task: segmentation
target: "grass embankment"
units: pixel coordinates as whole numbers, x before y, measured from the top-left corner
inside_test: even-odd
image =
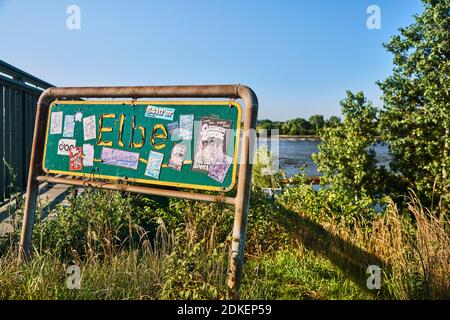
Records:
[[[234,211],[228,206],[182,200],[151,198],[109,191],[88,189],[78,196],[75,189],[68,198],[69,206],[58,206],[48,217],[38,216],[33,234],[34,248],[33,257],[29,263],[17,268],[16,259],[17,233],[3,240],[0,261],[0,299],[216,299],[227,298],[225,281],[228,262],[228,248]],[[305,192],[310,193],[309,186],[302,186],[284,193],[277,201],[267,199],[257,191],[253,193],[249,220],[245,272],[240,297],[251,299],[309,299],[448,298],[448,254],[449,238],[443,226],[445,222],[429,217],[417,203],[411,203],[409,211],[416,221],[400,216],[394,204],[388,206],[384,215],[365,226],[355,224],[350,229],[329,220],[320,222],[308,208],[314,204],[305,204]],[[367,290],[365,269],[372,264],[378,264],[383,270],[382,290]],[[81,290],[67,289],[67,267],[74,264],[81,266]]]
[[[66,269],[70,263],[64,263],[59,259],[50,255],[38,255],[27,265],[19,269],[15,269],[13,260],[1,259],[1,286],[0,299],[137,299],[196,298],[217,299],[225,298],[224,272],[213,273],[204,278],[200,275],[194,275],[198,280],[179,278],[181,282],[191,283],[188,289],[184,284],[170,292],[166,289],[167,281],[173,281],[172,277],[165,272],[168,267],[168,259],[159,259],[152,254],[135,251],[125,251],[105,260],[91,259],[80,264],[82,275],[80,290],[68,289],[66,285],[67,278]],[[282,250],[270,255],[265,255],[247,260],[245,268],[245,278],[241,291],[241,298],[248,299],[369,299],[374,297],[363,291],[327,260],[308,252],[300,253],[294,250]],[[221,262],[214,261],[223,272],[226,266],[225,259]],[[202,278],[209,282],[203,283]]]

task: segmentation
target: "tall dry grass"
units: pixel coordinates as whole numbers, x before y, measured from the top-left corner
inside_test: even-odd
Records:
[[[424,208],[415,194],[411,192],[406,212],[400,213],[396,204],[390,199],[384,215],[374,220],[370,231],[360,232],[356,242],[365,247],[367,251],[374,254],[384,262],[384,280],[391,296],[400,299],[450,299],[450,239],[448,230],[449,222],[445,208],[441,204],[435,211]]]
[[[291,218],[284,223],[287,231],[310,250],[325,257],[340,269],[362,288],[367,288],[367,268],[371,265],[379,265],[383,273],[382,288],[376,293],[379,297],[391,299],[450,299],[450,246],[448,210],[442,199],[437,207],[425,208],[413,192],[409,196],[408,201],[402,208],[398,207],[392,199],[387,200],[385,209],[371,218],[361,214],[358,220],[355,216],[351,224],[343,223],[338,213],[334,213],[331,219],[322,211],[326,204],[326,198],[304,186],[285,193],[280,199]]]

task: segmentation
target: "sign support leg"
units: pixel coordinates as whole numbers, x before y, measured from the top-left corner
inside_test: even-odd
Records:
[[[229,297],[232,299],[239,299],[239,290],[241,283],[244,261],[244,255],[246,231],[247,226],[249,202],[250,197],[249,192],[244,192],[247,190],[238,190],[238,196],[236,197],[235,212],[235,216],[233,229],[231,243],[230,259],[229,264],[228,279],[227,283],[229,291]]]
[[[235,216],[232,236],[228,278],[227,282],[230,299],[239,299],[239,292],[243,271],[245,242],[250,198],[251,186],[252,165],[253,161],[254,142],[256,141],[256,131],[255,133],[258,105],[257,99],[252,90],[244,86],[238,95],[244,100],[246,108],[246,112],[245,116],[241,155],[239,169],[239,173],[237,193],[235,200]]]
[[[27,260],[30,254],[32,233],[36,209],[36,205],[38,192],[38,181],[34,177],[30,176],[28,180],[26,196],[25,205],[21,235],[19,247],[19,258],[18,262],[20,263]]]
[[[19,249],[18,263],[20,264],[29,258],[31,247],[32,233],[35,215],[39,184],[38,180],[35,178],[39,175],[42,159],[42,148],[38,146],[43,145],[46,116],[48,109],[48,102],[51,98],[50,91],[52,89],[48,89],[42,93],[38,101],[36,115],[33,139],[28,176],[27,188],[23,220]]]

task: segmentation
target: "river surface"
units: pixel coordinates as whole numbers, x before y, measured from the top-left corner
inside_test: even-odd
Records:
[[[291,140],[279,140],[279,166],[286,174],[288,178],[300,172],[300,168],[304,166],[305,173],[309,176],[320,176],[321,174],[317,171],[317,167],[311,157],[312,154],[318,152],[318,146],[320,142],[319,140]],[[390,157],[388,151],[388,145],[381,143],[375,143],[374,148],[376,155],[377,165],[389,168]],[[271,148],[271,141],[259,141],[258,145],[260,146],[266,142],[270,150]]]

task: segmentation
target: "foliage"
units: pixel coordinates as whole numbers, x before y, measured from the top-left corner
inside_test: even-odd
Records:
[[[161,298],[166,299],[225,299],[227,294],[222,281],[226,277],[227,265],[227,251],[224,243],[208,252],[205,238],[200,241],[186,247],[183,243],[174,245],[174,250],[168,258],[164,274],[164,281],[161,293]]]
[[[291,135],[304,135],[311,134],[314,132],[311,123],[306,120],[302,118],[297,118],[295,119],[289,120],[285,122],[282,126],[282,131],[281,129],[282,134]]]
[[[138,210],[140,197],[128,194],[124,196],[117,192],[91,188],[86,188],[80,196],[77,189],[72,188],[67,199],[69,205],[60,204],[50,216],[46,218],[45,211],[41,211],[37,217],[33,235],[33,240],[39,252],[48,251],[67,259],[79,256],[110,256],[122,247],[135,247],[150,234],[150,238],[156,231],[157,223],[144,211]]]
[[[389,295],[401,299],[448,299],[450,295],[450,286],[448,280],[450,272],[449,256],[450,238],[447,228],[449,223],[443,206],[436,208],[437,218],[430,210],[425,208],[415,194],[411,192],[408,198],[407,207],[401,212],[392,199],[388,199],[386,209],[383,215],[378,216],[370,222],[370,232],[360,232],[358,237],[355,237],[354,242],[363,244],[366,249],[374,253],[384,261],[384,279]]]
[[[328,119],[324,119],[323,115],[312,115],[308,120],[301,118],[297,118],[285,121],[273,121],[266,119],[258,121],[257,128],[257,132],[261,133],[262,130],[266,130],[269,137],[271,130],[278,130],[279,134],[286,135],[319,135],[322,128],[327,127],[335,127],[341,123],[340,117],[332,116]]]
[[[264,255],[259,259],[251,260],[245,267],[247,276],[244,280],[242,291],[242,298],[247,299],[303,299],[307,300],[326,299],[373,299],[371,295],[360,288],[346,277],[343,273],[325,258],[316,256],[311,252],[301,249],[302,250],[283,249],[270,256]]]
[[[72,192],[66,205],[57,206],[46,219],[38,219],[33,234],[35,248],[30,262],[18,268],[15,259],[17,252],[13,248],[0,258],[0,299],[159,299],[163,298],[218,299],[226,297],[226,277],[228,262],[228,251],[234,211],[229,206],[184,200],[134,196],[113,191],[87,189],[83,194]],[[359,270],[368,267],[366,257],[375,254],[386,261],[383,292],[378,298],[445,298],[447,290],[444,285],[448,272],[448,252],[449,238],[444,226],[448,221],[431,218],[417,202],[412,202],[409,210],[421,224],[416,226],[392,209],[372,219],[356,220],[350,229],[347,222],[339,220],[333,192],[326,188],[316,193],[311,186],[303,185],[295,188],[286,188],[281,196],[272,200],[256,189],[252,192],[247,234],[245,271],[242,297],[265,299],[374,299],[356,279]],[[70,263],[79,265],[82,273],[82,285],[80,290],[69,290],[65,285],[67,267]],[[363,272],[363,284],[367,278]]]
[[[425,208],[415,194],[411,193],[408,199],[407,207],[400,209],[391,198],[385,199],[386,207],[382,213],[362,214],[362,219],[355,219],[351,226],[336,213],[338,208],[331,206],[336,205],[332,190],[323,190],[316,192],[309,186],[300,186],[295,188],[286,189],[282,196],[278,199],[286,208],[298,213],[328,230],[329,234],[323,232],[303,237],[303,243],[310,241],[310,245],[316,252],[324,252],[337,265],[342,265],[347,270],[351,268],[350,275],[357,274],[358,264],[364,266],[375,264],[383,268],[382,296],[389,298],[404,299],[448,299],[450,295],[450,288],[447,280],[450,273],[449,256],[450,237],[447,229],[449,223],[444,206],[436,208],[437,216],[429,209]],[[319,247],[324,238],[328,238],[325,242],[324,249]],[[365,207],[371,209],[367,204],[358,204],[361,208]],[[368,251],[359,252],[356,248],[363,248]],[[301,229],[305,232],[308,227],[302,225]],[[374,257],[376,262],[367,262]],[[355,261],[362,259],[354,265],[351,260]],[[339,253],[334,257],[333,252]]]
[[[247,238],[246,245],[246,252],[251,255],[259,255],[263,253],[271,253],[283,248],[287,247],[292,244],[293,239],[285,232],[284,227],[280,222],[286,219],[285,212],[282,205],[278,202],[273,200],[259,190],[253,190],[251,198],[251,205],[248,216]]]
[[[349,201],[356,201],[367,196],[375,196],[382,192],[383,178],[386,174],[384,169],[376,166],[375,153],[373,146],[377,139],[377,110],[371,103],[367,101],[362,92],[355,93],[347,92],[347,98],[341,102],[342,112],[345,118],[342,124],[334,128],[327,128],[323,130],[321,144],[319,144],[319,153],[312,156],[314,161],[318,164],[318,169],[322,174],[321,183],[342,194]]]
[[[278,200],[283,203],[285,207],[306,216],[310,219],[319,223],[323,223],[332,224],[341,228],[353,228],[357,221],[365,220],[369,221],[377,214],[373,206],[373,199],[365,195],[358,199],[348,198],[346,194],[332,188],[323,188],[316,191],[309,185],[300,185],[286,189]]]
[[[318,134],[325,124],[325,121],[323,115],[314,115],[309,118],[309,122],[311,125],[315,133]]]
[[[274,159],[275,155],[271,153],[266,145],[264,145],[256,150],[256,160],[253,165],[252,178],[252,189],[273,188],[280,188],[282,185],[282,180],[286,178],[285,173],[280,169],[275,167],[275,163],[276,159]]]
[[[332,116],[330,118],[325,121],[325,127],[329,128],[330,127],[336,127],[340,125],[341,121],[340,117]]]
[[[436,198],[443,195],[448,197],[449,192],[450,178],[448,172],[450,165],[449,147],[450,127],[450,0],[423,0],[424,6],[424,13],[415,17],[415,22],[408,27],[400,29],[400,35],[394,36],[386,46],[387,50],[394,55],[394,66],[393,74],[378,84],[383,92],[384,107],[381,113],[380,121],[382,138],[389,143],[393,159],[391,166],[393,170],[399,173],[407,182],[407,186],[419,191],[421,198],[429,203],[434,190]]]
[[[335,203],[329,190],[315,192],[310,185],[287,189],[275,202],[255,190],[252,195],[247,237],[246,262],[242,297],[266,299],[331,299],[374,298],[353,280],[357,270],[349,268],[352,263],[365,269],[367,265],[366,255],[375,254],[383,261],[383,294],[378,298],[448,298],[448,252],[449,238],[445,226],[449,221],[433,218],[416,200],[412,200],[408,210],[420,224],[414,225],[406,214],[399,214],[393,202],[389,204],[385,213],[376,217],[355,222],[353,229],[338,221],[330,205]],[[147,205],[128,215],[125,211],[131,209],[126,201],[115,199],[121,193],[107,191],[94,195],[78,195],[79,201],[100,203],[112,201],[120,214],[137,222],[136,217],[148,215],[146,221],[140,221],[152,236],[134,244],[109,248],[106,239],[96,253],[89,249],[83,256],[75,252],[81,247],[89,248],[90,238],[83,237],[60,248],[52,248],[48,244],[56,234],[73,237],[63,221],[69,221],[91,206],[80,207],[77,202],[71,201],[66,209],[57,208],[58,216],[46,218],[62,222],[49,224],[44,220],[38,222],[34,237],[42,236],[42,243],[37,245],[31,262],[17,269],[13,251],[0,258],[0,299],[36,299],[40,298],[61,299],[155,299],[166,298],[211,299],[224,298],[226,294],[225,280],[228,261],[229,232],[231,228],[232,212],[216,205],[184,200],[165,203],[152,198]],[[82,290],[68,290],[65,285],[67,265],[77,263],[82,269]],[[127,232],[117,233],[116,243],[123,244],[128,237]],[[90,224],[92,232],[101,234],[104,226],[100,224]],[[94,210],[92,220],[97,220],[102,211]],[[296,220],[296,216],[304,216],[308,223]],[[51,229],[41,234],[42,224]],[[365,250],[357,261],[359,247]],[[178,221],[168,221],[172,213]],[[73,229],[74,235],[83,233]],[[66,259],[71,252],[73,259]]]
[[[15,168],[3,158],[2,160],[4,164],[10,178],[10,183],[6,186],[9,190],[10,194],[10,200],[7,206],[8,215],[10,220],[11,231],[8,237],[8,242],[3,246],[7,246],[17,242],[19,238],[19,230],[18,225],[22,215],[24,202],[24,198],[22,197],[20,188],[16,185],[16,181],[18,181],[18,177],[16,168]],[[0,245],[0,252],[3,249]]]
[[[268,136],[269,135],[270,137],[271,133],[271,130],[279,130],[280,133],[283,122],[275,121],[273,121],[266,119],[263,120],[258,120],[257,127],[256,129],[258,134],[260,134],[262,130],[266,130]]]

